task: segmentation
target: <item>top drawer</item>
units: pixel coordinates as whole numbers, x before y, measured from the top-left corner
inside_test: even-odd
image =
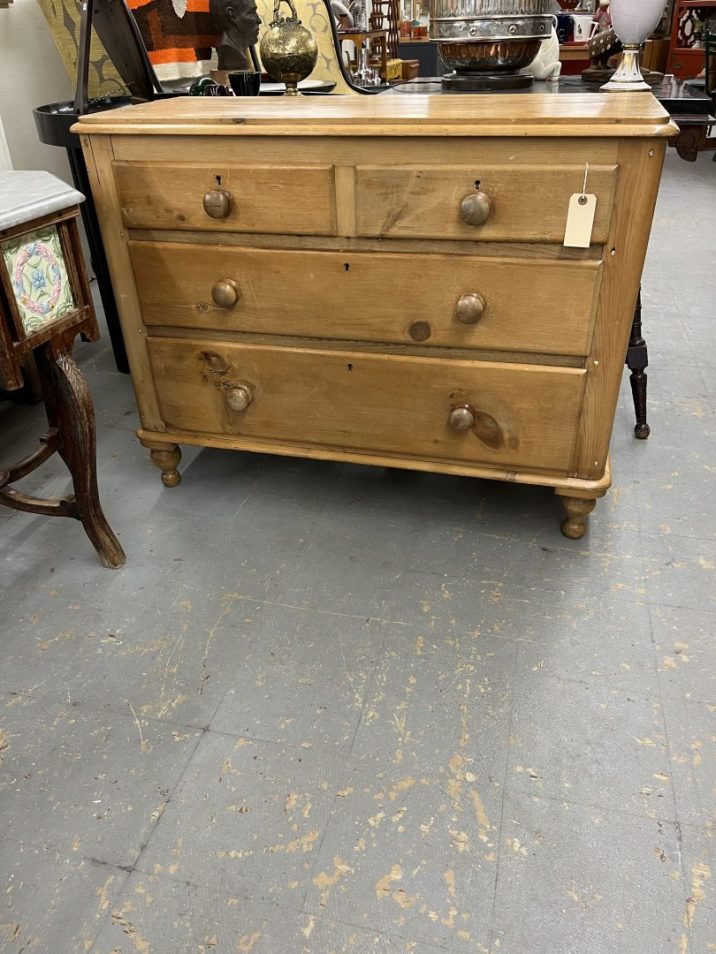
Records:
[[[476,165],[472,166],[357,166],[356,173],[357,229],[360,236],[373,237],[418,238],[529,242],[563,242],[570,196],[582,192],[586,165]],[[592,244],[603,244],[608,237],[617,178],[617,166],[589,165],[587,191],[597,196],[596,214],[592,234]],[[489,200],[489,211],[483,224],[471,225],[463,219],[462,200],[475,194],[477,185]]]
[[[208,161],[202,164],[184,163],[169,164],[154,162],[117,162],[113,164],[124,224],[129,228],[172,229],[293,234],[334,235],[336,230],[334,174],[332,165],[281,167],[249,164],[215,165]]]

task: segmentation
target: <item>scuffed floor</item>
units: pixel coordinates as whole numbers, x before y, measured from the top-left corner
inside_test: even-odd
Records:
[[[644,314],[650,349],[650,441],[636,442],[626,377],[613,437],[615,488],[597,508],[588,538],[571,544],[558,531],[559,504],[549,491],[445,477],[188,449],[180,488],[167,491],[131,433],[136,424],[130,381],[114,371],[107,343],[77,348],[98,404],[101,497],[130,560],[118,573],[101,569],[78,524],[0,511],[0,882],[1,952],[356,954],[707,954],[716,950],[716,495],[716,167],[706,155],[690,166],[669,154],[645,279]],[[0,405],[3,458],[19,457],[40,425],[40,409]],[[26,482],[37,493],[61,492],[68,481],[54,461]]]

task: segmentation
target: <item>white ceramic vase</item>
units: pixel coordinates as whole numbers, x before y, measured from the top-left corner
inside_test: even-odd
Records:
[[[644,81],[639,68],[639,49],[657,26],[666,5],[666,0],[611,0],[611,11],[612,25],[624,48],[622,62],[610,82],[602,88],[611,92],[619,92],[651,89]]]

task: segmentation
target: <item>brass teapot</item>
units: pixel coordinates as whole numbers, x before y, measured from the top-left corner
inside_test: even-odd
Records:
[[[317,61],[318,51],[316,42],[312,34],[299,20],[293,0],[275,0],[272,21],[260,41],[260,54],[262,63],[273,80],[286,83],[286,94],[298,95],[297,84],[312,72]],[[291,15],[287,17],[279,17],[279,9],[282,2],[287,2]]]

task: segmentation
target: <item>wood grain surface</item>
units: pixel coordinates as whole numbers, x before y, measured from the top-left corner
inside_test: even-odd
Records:
[[[79,126],[92,177],[143,421],[141,434],[168,486],[178,483],[178,444],[185,443],[466,474],[552,486],[567,498],[568,529],[573,538],[584,531],[591,501],[604,494],[611,481],[608,450],[632,315],[638,292],[666,143],[676,130],[651,93],[622,96],[581,95],[301,97],[295,100],[166,100],[84,117]],[[590,248],[563,248],[569,198],[582,189],[588,163],[587,191],[598,197]],[[227,219],[211,219],[202,208],[203,192],[218,187],[231,191],[234,205]],[[479,192],[490,198],[490,213],[481,226],[463,222],[461,201]],[[456,320],[457,303],[484,299],[484,310],[473,325]]]
[[[170,134],[185,127],[213,129],[215,135],[270,134],[290,128],[300,135],[365,135],[378,137],[396,130],[398,134],[441,135],[448,129],[452,135],[524,136],[581,135],[593,136],[673,135],[669,115],[650,93],[633,93],[628,97],[586,94],[559,96],[547,94],[515,94],[508,96],[456,96],[389,93],[374,97],[344,96],[249,99],[218,99],[181,97],[85,115],[74,128],[81,133],[94,131],[121,134],[145,133]]]
[[[587,355],[601,276],[600,262],[523,261],[518,258],[486,259],[464,256],[286,250],[132,241],[129,246],[141,306],[146,325],[350,340],[414,344],[411,328],[420,322],[430,325],[425,346]],[[485,299],[484,316],[474,325],[460,323],[454,313],[462,295],[475,292]],[[240,298],[233,308],[217,307],[212,298],[213,285],[227,278],[237,283]]]
[[[566,473],[571,463],[585,375],[584,370],[381,355],[302,348],[289,348],[153,338],[148,343],[164,424],[169,428],[235,436],[239,448],[242,437],[300,441],[345,449],[385,451],[522,468],[539,468]],[[478,414],[494,419],[498,431],[486,434],[478,427],[466,433],[454,433],[446,423],[452,406],[469,403]],[[245,412],[234,412],[227,406],[226,390],[241,385],[249,387],[254,399]]]
[[[247,164],[239,165],[181,163],[169,164],[155,162],[137,163],[114,162],[113,166],[124,225],[134,228],[162,228],[300,234],[332,235],[336,228],[334,175],[332,166],[322,165],[283,167]],[[225,190],[232,196],[231,209],[227,218],[212,218],[203,208],[204,194],[217,189]]]
[[[586,169],[585,165],[486,165],[476,162],[469,166],[422,166],[406,165],[402,167],[360,166],[356,169],[357,230],[360,236],[383,237],[442,238],[469,240],[560,242],[564,239],[570,196],[582,190]],[[603,243],[608,235],[618,168],[589,165],[587,189],[598,197],[592,240],[596,244]],[[492,202],[492,211],[484,225],[472,226],[465,223],[460,216],[461,199],[475,192],[476,183]]]

